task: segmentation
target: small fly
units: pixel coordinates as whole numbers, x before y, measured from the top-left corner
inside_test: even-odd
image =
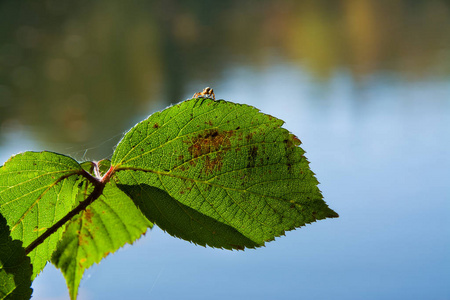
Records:
[[[215,95],[213,89],[209,87],[205,87],[202,92],[196,93],[193,96],[193,98],[209,98],[215,100]]]

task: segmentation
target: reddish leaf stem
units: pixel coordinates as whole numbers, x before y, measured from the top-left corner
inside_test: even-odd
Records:
[[[25,248],[26,256],[31,252],[38,246],[45,241],[48,237],[54,233],[66,223],[72,219],[75,216],[84,210],[97,199],[100,197],[106,184],[114,173],[116,171],[112,166],[105,175],[101,178],[97,178],[85,171],[79,174],[81,175],[94,185],[94,189],[84,201],[80,202],[78,206],[68,213],[62,218],[31,243]]]

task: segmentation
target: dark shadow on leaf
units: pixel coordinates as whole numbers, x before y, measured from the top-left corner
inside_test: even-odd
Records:
[[[30,258],[26,255],[21,241],[13,240],[10,236],[10,230],[4,217],[0,213],[0,299],[30,299],[32,292],[31,285],[32,267],[30,262]]]
[[[160,189],[145,184],[135,185],[123,185],[116,185],[130,197],[148,219],[156,224],[162,229],[172,235],[200,245],[221,248],[242,250],[245,248],[253,248],[263,246],[246,237],[232,227],[203,214],[177,201],[166,192]]]

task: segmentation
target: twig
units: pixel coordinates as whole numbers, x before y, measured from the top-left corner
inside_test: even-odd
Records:
[[[94,184],[94,189],[90,195],[83,201],[79,203],[79,205],[69,212],[62,218],[57,222],[49,228],[41,235],[35,240],[26,247],[25,250],[26,256],[31,252],[38,246],[45,241],[48,237],[54,233],[66,223],[72,219],[75,216],[84,210],[97,199],[100,197],[106,184],[110,179],[114,172],[114,168],[112,166],[105,175],[101,178],[97,178],[86,172],[80,174],[93,184]]]

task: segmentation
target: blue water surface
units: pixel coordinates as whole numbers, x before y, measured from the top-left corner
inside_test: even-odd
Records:
[[[287,122],[283,125],[301,139],[312,169],[316,174],[326,202],[341,216],[337,219],[324,220],[290,232],[257,250],[229,251],[200,247],[172,237],[155,227],[132,246],[126,246],[87,271],[81,283],[79,299],[450,299],[450,166],[450,80],[429,79],[409,81],[390,73],[381,73],[358,81],[345,71],[336,72],[328,82],[319,82],[299,68],[277,63],[261,72],[242,66],[229,68],[220,80],[198,84],[214,86],[217,97],[254,106]],[[51,265],[33,283],[33,299],[68,299],[63,276]]]

